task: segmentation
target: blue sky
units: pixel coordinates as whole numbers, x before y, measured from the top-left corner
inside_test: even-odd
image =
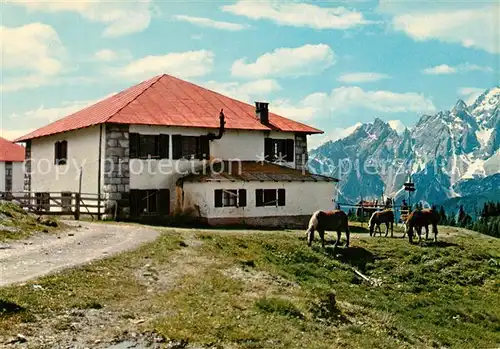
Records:
[[[495,2],[476,2],[344,1],[305,2],[291,1],[250,1],[200,2],[144,1],[140,2],[30,1],[11,0],[1,4],[2,101],[0,135],[11,139],[80,109],[102,98],[161,73],[167,73],[251,103],[256,100],[268,101],[272,111],[323,129],[326,135],[311,137],[311,145],[344,136],[358,122],[367,122],[379,117],[396,125],[414,126],[420,115],[450,108],[459,97],[469,102],[481,91],[500,84],[500,6]]]

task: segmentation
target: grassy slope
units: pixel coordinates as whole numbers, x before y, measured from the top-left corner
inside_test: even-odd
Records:
[[[19,206],[8,202],[0,202],[0,242],[10,240],[24,239],[36,232],[51,232],[57,230],[57,228],[47,226],[38,223],[35,216],[30,215]],[[57,224],[61,227],[60,223]]]
[[[207,345],[216,343],[241,348],[361,348],[444,347],[463,348],[496,347],[500,342],[500,241],[474,234],[448,237],[438,244],[424,243],[419,246],[410,246],[406,240],[362,237],[352,239],[352,247],[323,250],[316,245],[311,249],[306,246],[303,234],[283,233],[245,234],[198,232],[196,238],[204,243],[195,247],[181,247],[179,234],[166,234],[157,242],[130,253],[37,281],[45,289],[41,293],[28,285],[0,289],[0,299],[18,304],[26,310],[0,316],[0,330],[12,334],[27,328],[36,329],[34,325],[69,309],[104,306],[107,311],[122,312],[125,306],[131,317],[148,319],[141,330],[153,330],[167,337]],[[154,287],[153,291],[138,279],[137,272],[146,263],[161,271],[157,276],[157,285],[161,284],[162,274],[178,270],[177,279],[168,278],[169,287]],[[361,281],[351,270],[352,265],[369,276],[381,280],[381,286],[371,286]],[[336,294],[336,307],[326,301],[333,290]],[[442,233],[453,228],[441,228]]]

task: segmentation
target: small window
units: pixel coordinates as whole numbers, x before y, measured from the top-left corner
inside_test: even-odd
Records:
[[[55,164],[58,165],[65,165],[67,162],[67,141],[59,141],[55,143]]]
[[[198,159],[198,160],[209,159],[210,155],[208,154],[210,153],[209,138],[206,136],[193,136],[173,135],[172,138],[173,155],[173,159],[185,159],[189,160]]]
[[[215,191],[215,207],[246,207],[246,189],[232,190],[227,190],[219,189]]]
[[[256,189],[256,207],[275,206],[285,206],[286,202],[285,197],[285,189]]]
[[[36,194],[35,192],[36,204],[36,209],[39,211],[43,210],[48,211],[50,211],[50,194],[46,192],[37,192]]]
[[[279,139],[265,138],[265,154],[266,160],[271,161],[290,162],[294,162],[294,148],[295,144],[293,139]]]
[[[155,215],[164,214],[169,214],[170,202],[170,197],[168,189],[161,189],[159,190],[153,189],[151,190],[130,190],[130,194],[131,216]]]
[[[71,211],[72,201],[72,193],[70,192],[62,192],[61,195],[61,206],[63,211],[65,212],[69,212]]]
[[[161,159],[169,158],[169,135],[164,134],[156,135],[144,135],[136,133],[129,133],[129,154],[130,158],[140,158],[144,159],[153,158],[163,158]]]

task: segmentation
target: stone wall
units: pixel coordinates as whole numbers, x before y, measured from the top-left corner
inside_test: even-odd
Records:
[[[25,157],[24,178],[24,191],[27,192],[31,192],[31,169],[32,171],[31,164],[31,140],[27,140],[25,146]]]
[[[106,124],[105,153],[105,165],[103,169],[104,173],[104,193],[106,201],[106,213],[114,214],[115,210],[115,205],[117,205],[117,218],[128,218],[130,211],[129,194],[130,190],[129,149],[129,126],[117,124]]]
[[[295,139],[295,159],[296,169],[301,170],[305,168],[306,168],[307,163],[308,159],[307,146],[307,136],[304,134],[296,134]]]
[[[12,192],[13,168],[12,162],[5,162],[5,191],[8,192]]]

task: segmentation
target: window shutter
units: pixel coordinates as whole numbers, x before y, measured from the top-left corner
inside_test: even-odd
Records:
[[[199,141],[199,157],[197,157],[201,160],[208,160],[210,157],[210,145],[209,138],[206,136],[200,136]]]
[[[173,159],[181,159],[182,157],[182,136],[180,135],[172,135],[172,145],[173,155]]]
[[[139,197],[140,199],[139,191],[135,189],[131,189],[129,193],[130,205],[130,213],[132,217],[136,217],[139,216]]]
[[[285,206],[285,189],[278,189],[278,206]]]
[[[160,189],[159,192],[158,205],[159,203],[159,213],[162,215],[169,215],[170,211],[170,193],[169,189]]]
[[[238,193],[238,198],[239,200],[238,207],[246,207],[247,205],[247,193],[246,189],[240,189]]]
[[[132,158],[138,158],[139,156],[139,134],[137,133],[130,133],[129,136],[129,157]]]
[[[54,146],[54,164],[58,164],[59,154],[59,142],[56,142]]]
[[[274,160],[273,147],[273,142],[271,138],[265,138],[264,151],[265,159],[268,161],[272,161]]]
[[[219,189],[218,189],[216,190],[215,191],[215,207],[222,207],[223,205],[223,190]]]
[[[292,162],[294,161],[294,157],[295,143],[293,139],[287,139],[286,142],[286,161],[288,162]]]
[[[263,206],[263,189],[256,189],[256,206],[259,207]]]
[[[161,159],[168,159],[169,157],[169,135],[167,134],[160,134],[159,137],[159,155]]]
[[[66,164],[67,162],[67,141],[62,141],[60,144],[60,160],[63,160],[59,162],[63,163],[61,164]]]

